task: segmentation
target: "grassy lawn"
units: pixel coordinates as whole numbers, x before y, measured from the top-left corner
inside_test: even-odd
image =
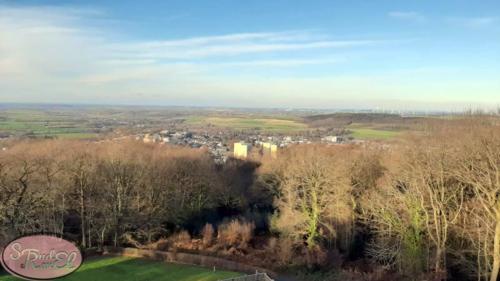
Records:
[[[223,127],[242,130],[245,129],[255,129],[263,131],[295,131],[302,130],[307,128],[306,124],[291,120],[267,118],[254,118],[232,117],[204,117],[194,116],[189,118],[184,122],[191,125],[204,125],[202,126],[210,125],[218,127]]]
[[[241,275],[240,273],[221,271],[212,272],[212,270],[200,267],[170,264],[159,262],[140,259],[121,257],[111,257],[107,258],[97,258],[86,260],[84,263],[76,272],[58,280],[75,281],[91,280],[94,281],[104,280],[109,281],[149,281],[153,280],[158,281],[214,281],[233,277]],[[0,277],[0,281],[8,281],[21,280],[13,277],[4,275]]]
[[[383,139],[381,140],[393,138],[399,136],[402,132],[384,130],[380,130],[364,128],[351,128],[348,130],[352,131],[352,136],[356,139],[365,139],[369,140],[378,139]]]

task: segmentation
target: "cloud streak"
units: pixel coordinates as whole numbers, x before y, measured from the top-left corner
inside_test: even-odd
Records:
[[[325,64],[329,58],[305,58],[300,60],[287,58],[283,53],[297,52],[307,50],[326,50],[345,49],[371,46],[383,42],[375,40],[328,40],[327,36],[308,31],[297,31],[242,33],[195,37],[171,40],[141,41],[116,41],[105,28],[99,29],[91,28],[94,19],[101,19],[107,15],[97,10],[81,10],[74,8],[46,7],[31,7],[15,8],[3,6],[0,10],[0,30],[2,37],[0,44],[0,74],[9,75],[12,82],[21,79],[28,81],[55,80],[60,79],[79,81],[77,83],[88,82],[92,85],[130,79],[146,79],[148,75],[153,76],[164,74],[171,77],[187,75],[186,66],[189,65],[191,74],[196,67],[199,74],[206,68],[239,66],[244,67],[264,66],[269,67],[299,66],[316,64]],[[273,60],[253,58],[250,62],[246,56],[271,55],[281,54]],[[218,58],[225,58],[236,60],[217,63]]]
[[[446,21],[451,24],[463,27],[470,28],[483,28],[492,26],[500,22],[500,19],[497,17],[478,17],[460,18],[456,18],[450,17],[452,18],[447,18]]]
[[[408,21],[418,23],[424,23],[428,21],[427,17],[417,12],[411,11],[393,11],[388,13],[389,17],[400,20]]]
[[[274,52],[283,51],[295,51],[317,49],[350,48],[368,46],[383,43],[382,40],[298,40],[291,42],[293,38],[304,38],[301,33],[281,32],[283,33],[246,33],[184,39],[178,40],[117,44],[110,46],[111,50],[118,56],[148,58],[177,59],[192,59],[212,57],[221,57]]]
[[[236,67],[294,67],[310,65],[335,64],[345,61],[344,59],[332,59],[327,58],[323,59],[290,59],[268,60],[263,60],[241,61],[237,62],[221,63],[217,65],[227,67],[225,66]]]

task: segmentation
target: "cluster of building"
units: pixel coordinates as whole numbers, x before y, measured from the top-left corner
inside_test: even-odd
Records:
[[[239,141],[241,142],[234,143],[233,150],[233,156],[236,158],[244,159],[248,158],[251,152],[256,150],[262,155],[268,155],[276,159],[278,151],[278,148],[283,148],[289,145],[294,144],[310,144],[314,142],[304,137],[296,137],[294,138],[290,136],[276,137],[264,137],[268,140],[263,141],[261,135],[256,138],[251,138],[251,142]],[[345,143],[346,139],[341,136],[326,136],[319,139],[322,143],[340,144]]]
[[[309,144],[315,142],[324,142],[338,144],[343,143],[347,140],[341,136],[331,136],[317,137],[310,139],[304,136],[298,136],[276,135],[269,136],[260,134],[249,134],[229,132],[203,133],[196,133],[185,131],[164,130],[156,133],[150,133],[136,136],[136,140],[141,140],[146,143],[150,143],[169,144],[187,146],[194,148],[206,148],[217,163],[224,163],[230,156],[240,159],[248,159],[252,154],[256,153],[262,156],[268,156],[276,158],[278,154],[278,150],[293,144]],[[235,138],[240,141],[234,142]]]
[[[174,131],[164,130],[160,132],[151,134],[138,135],[135,139],[141,140],[146,143],[155,143],[188,146],[192,148],[207,148],[212,155],[215,161],[219,163],[224,163],[227,159],[230,153],[230,149],[226,141],[226,137],[222,134],[197,134],[185,131]]]

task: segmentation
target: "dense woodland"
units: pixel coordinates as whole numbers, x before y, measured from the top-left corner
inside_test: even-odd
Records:
[[[223,165],[215,165],[205,150],[143,144],[138,142],[30,141],[21,141],[0,152],[0,237],[2,244],[22,234],[45,232],[62,235],[77,242],[83,248],[99,248],[104,245],[141,247],[175,251],[188,251],[224,256],[288,272],[298,272],[305,280],[497,280],[500,264],[500,127],[498,119],[481,117],[431,123],[422,131],[385,145],[299,145],[282,150],[276,159],[265,158],[246,161],[232,159]]]

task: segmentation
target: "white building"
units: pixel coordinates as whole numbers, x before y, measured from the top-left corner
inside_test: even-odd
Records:
[[[335,143],[340,143],[344,141],[343,137],[339,136],[325,136],[327,137],[323,137],[322,140],[326,142]]]
[[[245,159],[248,157],[248,153],[250,148],[250,145],[246,143],[242,142],[236,142],[238,143],[234,143],[234,150],[233,154],[235,158],[244,159]]]

